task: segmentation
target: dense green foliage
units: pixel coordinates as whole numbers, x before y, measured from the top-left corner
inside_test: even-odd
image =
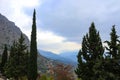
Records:
[[[115,26],[113,26],[110,34],[110,39],[111,37],[110,41],[106,41],[104,42],[108,44],[108,47],[106,47],[107,52],[108,51],[106,55],[107,58],[105,59],[106,61],[105,66],[104,64],[105,68],[105,71],[109,73],[108,77],[106,78],[109,80],[120,80],[120,73],[119,75],[120,71],[120,41],[117,39],[119,38],[117,34],[116,33]]]
[[[36,35],[36,13],[34,9],[33,16],[33,20],[32,29],[31,38],[30,51],[29,63],[29,67],[28,70],[29,68],[28,72],[29,70],[28,75],[28,79],[31,80],[36,80],[37,76],[37,48]]]
[[[27,66],[27,60],[28,56],[27,51],[27,47],[25,43],[24,42],[24,38],[22,34],[21,35],[21,36],[18,41],[19,42],[14,42],[12,46],[11,47],[9,59],[4,68],[6,77],[11,78],[13,78],[17,80],[21,77],[27,75],[27,68],[26,70]]]
[[[79,52],[78,55],[78,67],[75,71],[75,72],[78,76],[78,78],[82,78],[82,80],[96,80],[98,77],[96,73],[94,71],[94,67],[99,59],[100,60],[101,60],[104,53],[104,48],[103,48],[101,40],[99,34],[95,28],[95,27],[94,23],[92,23],[89,29],[89,33],[87,34],[85,34],[87,35],[83,37],[82,48]]]
[[[118,54],[119,56],[118,51],[118,49],[120,45],[119,44],[120,41],[117,39],[119,38],[117,34],[116,33],[115,26],[112,27],[112,32],[110,34],[110,39],[111,37],[110,41],[106,41],[104,42],[108,44],[108,47],[105,48],[110,52],[106,53],[108,54],[110,58],[119,58]]]
[[[45,75],[43,75],[39,78],[37,79],[40,80],[54,80],[53,77],[49,77]]]
[[[103,49],[101,38],[100,40],[99,32],[97,32],[95,28],[94,23],[92,23],[88,34],[85,34],[87,35],[83,37],[82,45],[82,49],[79,52],[77,58],[78,56],[78,66],[76,70],[75,71],[76,75],[77,73],[78,78],[81,78],[83,80],[120,80],[120,61],[119,63],[120,59],[120,44],[118,39],[118,35],[116,33],[115,26],[113,26],[112,31],[110,34],[111,38],[111,41],[104,41],[109,45],[105,49],[109,51],[106,53],[104,51],[104,47]]]
[[[2,58],[0,66],[1,73],[4,74],[4,67],[7,62],[8,58],[8,50],[6,45],[5,44],[4,50],[2,56]]]

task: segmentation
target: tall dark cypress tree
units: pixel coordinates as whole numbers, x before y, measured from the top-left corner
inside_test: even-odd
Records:
[[[6,45],[5,44],[4,50],[2,56],[2,61],[0,66],[2,74],[4,74],[4,67],[7,62],[8,58],[8,54],[7,50],[8,50]]]
[[[97,61],[98,61],[103,58],[104,50],[104,48],[103,48],[100,36],[95,27],[94,23],[92,23],[89,29],[89,33],[87,34],[85,34],[87,35],[83,37],[82,46],[82,48],[79,52],[77,58],[78,56],[78,66],[76,70],[75,71],[76,75],[77,73],[78,78],[81,78],[83,80],[98,80],[96,79],[100,76],[95,72],[97,70],[94,70],[94,66],[96,65]]]
[[[37,48],[36,35],[36,12],[34,8],[33,17],[33,22],[32,27],[31,38],[30,51],[29,65],[29,69],[28,78],[30,80],[36,80],[37,76]]]

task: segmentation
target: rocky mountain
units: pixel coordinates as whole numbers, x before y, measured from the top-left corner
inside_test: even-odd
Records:
[[[20,29],[16,26],[14,22],[10,21],[4,16],[0,14],[0,54],[1,54],[3,50],[3,47],[6,43],[9,47],[10,46],[12,45],[14,41],[17,41],[21,34],[22,33]],[[28,47],[29,45],[29,41],[26,35],[24,33],[25,42]]]
[[[12,45],[14,41],[18,40],[22,32],[15,24],[14,22],[10,21],[4,16],[1,14],[0,15],[0,54],[2,54],[3,50],[4,44],[6,44],[10,46]],[[41,72],[45,72],[48,68],[48,64],[53,63],[55,63],[53,61],[40,55],[39,53],[38,56],[38,68]],[[25,39],[25,44],[29,47],[30,44],[28,43],[30,43],[28,38],[25,34],[23,35]]]

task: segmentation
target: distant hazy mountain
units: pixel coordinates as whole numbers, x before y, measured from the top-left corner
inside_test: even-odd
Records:
[[[70,58],[66,58],[68,57],[67,53],[64,57],[62,56],[48,51],[39,50],[39,51],[41,55],[53,60],[60,62],[65,64],[76,65],[76,61],[75,61]]]
[[[64,57],[73,61],[77,64],[77,57],[78,51],[68,51],[70,52],[65,52],[58,54],[62,57]]]

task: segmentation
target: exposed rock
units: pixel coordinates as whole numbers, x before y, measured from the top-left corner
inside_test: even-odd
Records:
[[[18,40],[19,39],[22,32],[15,24],[14,22],[10,21],[4,16],[0,14],[0,54],[2,54],[3,50],[4,44],[6,44],[10,46],[14,43],[13,42]],[[48,68],[49,64],[56,65],[56,64],[60,64],[61,63],[53,60],[52,60],[40,55],[39,53],[38,56],[38,70],[42,73],[48,72],[46,71],[50,68]],[[26,36],[23,32],[25,40],[25,44],[29,47],[30,47],[30,42],[27,36]]]
[[[9,47],[10,46],[14,43],[13,42],[18,40],[19,39],[22,32],[21,31],[15,24],[14,22],[10,21],[4,16],[0,14],[0,55],[3,51],[3,48],[6,43]],[[26,35],[24,33],[25,43],[28,47],[29,45],[29,41]]]
[[[0,54],[2,54],[3,50],[4,44],[6,44],[10,46],[14,43],[13,42],[18,40],[19,39],[22,32],[15,24],[14,22],[10,21],[4,16],[0,14]],[[41,72],[45,72],[47,69],[47,63],[51,62],[50,61],[50,60],[44,57],[39,54],[38,55],[38,68]],[[30,43],[28,38],[24,33],[25,43],[27,46],[30,46]]]

